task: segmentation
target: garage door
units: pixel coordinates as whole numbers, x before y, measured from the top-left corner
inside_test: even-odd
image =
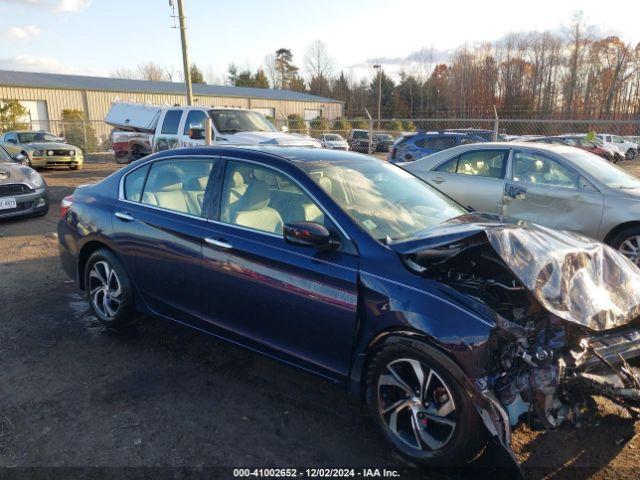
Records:
[[[28,112],[26,116],[21,120],[26,123],[30,123],[32,129],[41,130],[50,130],[48,111],[46,101],[42,100],[38,100],[34,101],[20,101],[20,103]]]

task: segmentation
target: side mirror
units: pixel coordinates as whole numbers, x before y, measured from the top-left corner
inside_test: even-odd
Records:
[[[21,155],[20,153],[13,156],[14,161],[15,161],[21,164],[26,165],[28,164],[27,158],[22,154]]]
[[[333,238],[329,230],[321,224],[313,222],[296,222],[292,223],[285,223],[283,233],[285,241],[293,244],[312,247],[324,250],[337,249],[340,243]]]
[[[188,137],[193,140],[204,140],[204,127],[201,125],[190,125],[190,128],[188,132]]]

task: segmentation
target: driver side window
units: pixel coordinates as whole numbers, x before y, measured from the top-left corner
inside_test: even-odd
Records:
[[[513,180],[520,182],[536,185],[559,187],[573,189],[579,189],[581,176],[550,158],[535,152],[515,152],[513,166]]]
[[[221,205],[221,221],[230,224],[281,235],[283,231],[283,224],[297,222],[315,222],[323,225],[333,232],[335,228],[317,205],[300,187],[287,177],[271,169],[237,161],[228,161],[223,187]]]

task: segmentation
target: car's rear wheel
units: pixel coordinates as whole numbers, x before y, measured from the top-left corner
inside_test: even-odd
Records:
[[[627,160],[631,160],[635,159],[637,155],[637,151],[635,149],[631,148],[629,149],[628,149],[625,156]]]
[[[460,466],[466,464],[480,453],[484,445],[485,435],[478,415],[459,383],[447,369],[428,354],[428,349],[401,344],[383,346],[372,359],[367,376],[367,402],[371,413],[387,439],[400,453],[412,461],[427,466]]]
[[[111,328],[118,328],[129,325],[135,320],[134,297],[132,286],[128,276],[122,264],[112,252],[104,249],[100,249],[93,253],[87,261],[85,271],[85,288],[88,294],[90,306],[94,313],[103,324]]]

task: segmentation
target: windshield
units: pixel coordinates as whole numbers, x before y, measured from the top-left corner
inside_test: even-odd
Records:
[[[353,134],[353,138],[360,139],[368,139],[369,137],[369,132],[367,131],[354,131]]]
[[[4,148],[0,146],[0,163],[3,163],[12,162],[12,158]]]
[[[341,141],[345,140],[339,135],[335,134],[328,134],[324,136],[324,139],[328,141]]]
[[[46,142],[58,142],[59,138],[49,133],[45,132],[24,132],[18,134],[19,143]]]
[[[582,150],[575,150],[575,151],[563,153],[577,165],[609,188],[616,189],[631,189],[640,188],[640,179],[635,177],[598,156]]]
[[[355,159],[309,162],[301,162],[300,165],[315,182],[319,184],[350,217],[375,238],[384,242],[409,238],[432,226],[466,213],[464,209],[453,201],[428,185],[402,169],[386,162],[371,158],[367,159],[360,158]]]
[[[238,110],[211,110],[210,115],[215,127],[218,132],[224,134],[231,134],[239,132],[274,132],[278,130],[261,114],[258,112]]]

